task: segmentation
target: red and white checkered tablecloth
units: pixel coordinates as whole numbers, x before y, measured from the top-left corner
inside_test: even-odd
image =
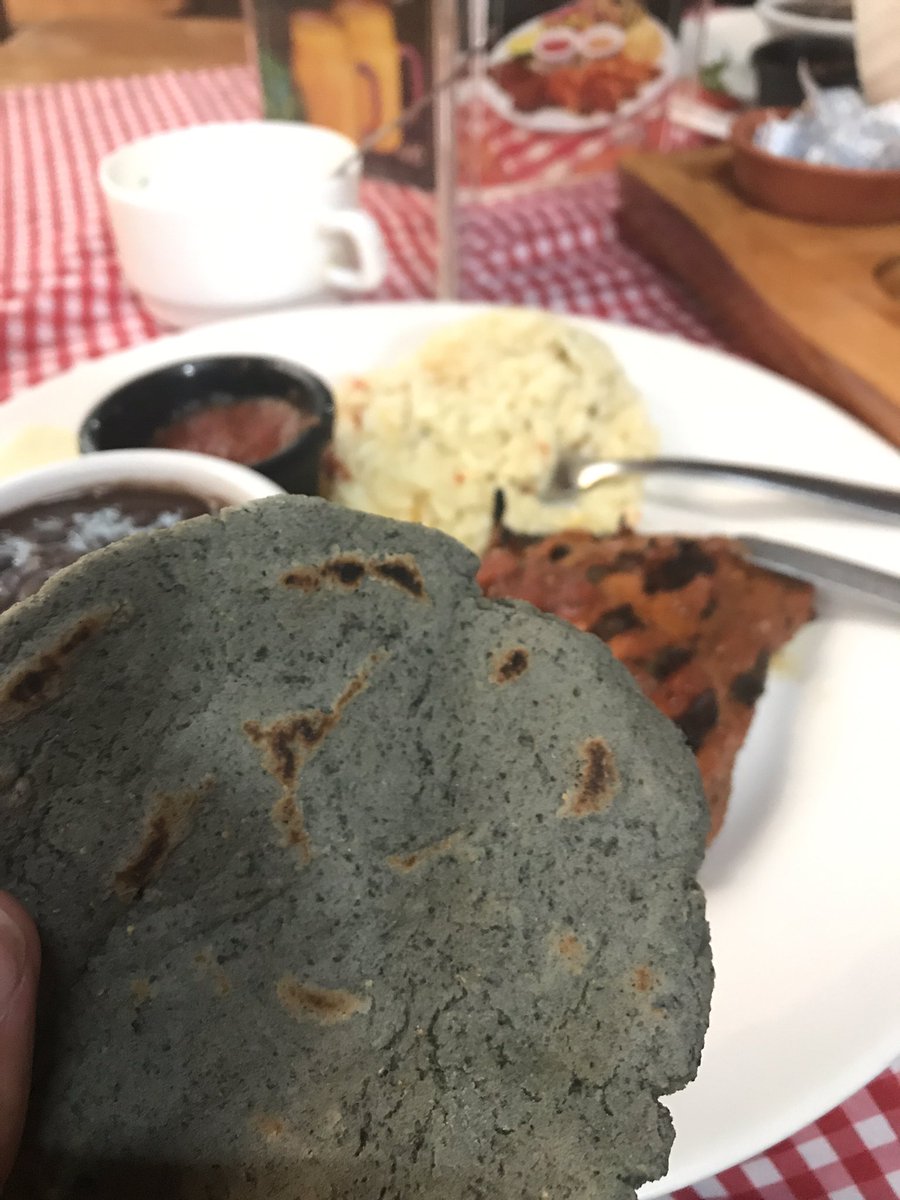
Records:
[[[162,332],[129,293],[120,275],[95,182],[96,163],[104,153],[135,137],[178,126],[259,115],[259,97],[253,74],[243,67],[0,90],[0,398],[84,359],[117,350]],[[524,302],[606,316],[709,342],[714,338],[687,296],[616,239],[611,215],[616,189],[611,177],[604,182],[577,185],[526,205],[514,199],[469,212],[465,222],[461,290],[466,297]],[[435,227],[431,198],[418,191],[371,183],[365,189],[367,203],[381,223],[391,252],[391,273],[381,295],[387,300],[432,296],[435,277]]]
[[[128,291],[117,267],[94,178],[99,156],[121,143],[151,132],[200,122],[251,117],[260,111],[254,76],[243,67],[0,90],[0,398],[78,363],[157,336],[161,331]],[[505,200],[472,212],[466,221],[461,289],[465,297],[530,304],[608,317],[714,344],[716,339],[688,296],[618,240],[611,214],[616,200],[615,181],[607,177],[536,197]],[[761,1156],[678,1193],[681,1200],[896,1200],[900,1195],[900,1061],[836,1109]],[[433,289],[435,254],[434,221],[429,199],[415,192],[368,184],[365,199],[381,224],[393,259],[383,299],[428,297]]]
[[[620,119],[594,131],[576,132],[544,132],[510,122],[475,88],[470,88],[456,108],[455,136],[461,181],[513,192],[536,182],[552,187],[571,178],[593,176],[613,166],[622,146],[659,146],[667,148],[680,140],[679,130],[665,119],[671,89],[666,89],[629,119]]]

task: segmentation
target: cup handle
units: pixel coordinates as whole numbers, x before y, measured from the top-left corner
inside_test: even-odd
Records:
[[[352,245],[357,259],[357,267],[329,265],[326,274],[329,284],[343,291],[357,293],[369,292],[377,288],[384,280],[387,273],[387,254],[379,228],[373,218],[366,213],[350,209],[344,209],[325,214],[320,223],[323,232],[345,239]]]

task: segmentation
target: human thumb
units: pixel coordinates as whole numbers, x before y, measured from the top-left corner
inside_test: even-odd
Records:
[[[10,1172],[18,1147],[26,1112],[30,1080],[36,996],[40,957],[39,939],[34,925],[23,908],[8,893],[0,892],[0,1188]]]

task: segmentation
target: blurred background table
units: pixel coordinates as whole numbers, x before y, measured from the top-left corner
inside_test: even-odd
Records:
[[[115,76],[172,69],[199,68],[244,62],[247,54],[245,31],[239,16],[239,0],[30,0],[0,0],[0,86]]]

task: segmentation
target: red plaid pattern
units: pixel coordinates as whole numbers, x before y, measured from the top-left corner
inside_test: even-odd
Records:
[[[112,352],[158,335],[159,329],[126,288],[118,269],[95,181],[98,158],[120,144],[155,131],[207,121],[249,118],[259,113],[259,97],[252,73],[242,67],[0,90],[0,398],[89,358]],[[612,216],[617,197],[614,178],[607,176],[545,193],[466,208],[461,225],[462,293],[469,298],[529,304],[608,317],[710,343],[716,339],[685,293],[618,241]],[[888,1070],[843,1105],[759,1157],[678,1193],[680,1200],[892,1200],[900,1197],[900,1069]],[[382,293],[385,299],[431,296],[435,273],[435,228],[430,198],[415,191],[368,183],[363,197],[381,225],[391,253],[391,271]],[[539,144],[517,130],[512,137],[519,154]]]
[[[617,146],[654,143],[662,124],[666,99],[660,98],[641,112],[640,118],[591,133],[550,134],[530,130],[513,124],[496,112],[486,100],[471,100],[461,105],[457,113],[457,135],[464,181],[487,186],[512,188],[526,183],[559,184],[575,175],[587,174],[612,165]]]
[[[125,287],[118,268],[95,180],[96,164],[107,151],[138,136],[199,122],[249,118],[259,114],[259,94],[253,74],[243,67],[0,90],[0,398],[87,358],[105,354],[157,335],[161,330]],[[713,336],[685,294],[618,241],[611,215],[617,196],[610,176],[542,196],[467,207],[460,226],[463,296],[532,304],[605,316],[709,342]],[[416,190],[369,182],[363,198],[381,224],[391,255],[391,272],[381,294],[387,300],[433,296],[435,276],[435,230],[432,198]]]
[[[714,345],[716,340],[705,320],[678,285],[662,276],[650,264],[619,240],[613,215],[618,202],[616,175],[608,175],[523,197],[467,206],[462,213],[459,236],[463,262],[462,289],[465,296],[499,302],[513,300],[542,307],[597,315],[666,332],[677,332],[696,341]]]
[[[676,1193],[677,1200],[848,1200],[896,1200],[900,1195],[900,1074],[896,1068],[885,1072],[838,1108],[769,1150],[766,1154],[729,1169],[704,1182]]]

